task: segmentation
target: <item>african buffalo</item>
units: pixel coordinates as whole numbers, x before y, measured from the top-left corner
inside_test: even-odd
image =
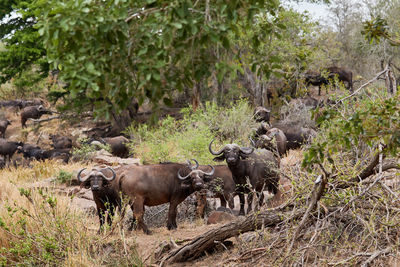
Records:
[[[258,122],[264,122],[269,123],[270,121],[270,114],[271,110],[268,109],[260,106],[257,106],[254,111],[254,115],[253,115],[257,123]]]
[[[261,135],[256,142],[255,145],[256,148],[263,148],[279,154],[279,156],[283,156],[286,153],[287,149],[287,140],[286,136],[283,131],[277,128],[271,128],[267,130],[266,134]],[[275,142],[273,141],[275,138]]]
[[[19,146],[23,146],[23,144],[22,142],[18,142],[8,141],[6,139],[0,138],[0,155],[2,155],[3,156],[6,163],[8,162],[6,161],[10,162],[13,155]]]
[[[69,138],[65,136],[54,135],[50,135],[50,139],[52,140],[52,147],[55,149],[61,149],[72,148],[72,140]]]
[[[111,149],[111,154],[115,156],[123,158],[128,157],[129,153],[129,149],[127,145],[129,141],[126,137],[122,136],[110,137],[103,138],[94,136],[94,137],[90,138],[86,143],[92,144],[97,141],[103,144],[107,144],[110,145]]]
[[[321,85],[323,84],[327,85],[329,83],[337,76],[338,80],[347,83],[347,88],[351,91],[353,91],[353,89],[352,72],[343,68],[333,66],[325,69],[323,70],[327,72],[327,77],[324,77],[324,75],[320,73],[316,73],[308,74],[305,75],[305,79],[306,85],[310,85],[319,86],[319,91],[318,95],[320,95],[321,91]]]
[[[99,231],[101,231],[102,227],[105,222],[106,214],[108,210],[110,213],[107,218],[107,222],[110,226],[117,206],[121,212],[122,207],[122,203],[120,191],[119,176],[117,176],[115,170],[109,167],[100,169],[96,168],[93,168],[90,173],[83,177],[81,177],[82,173],[85,169],[80,170],[77,175],[78,180],[81,184],[81,187],[91,188],[94,200],[97,208],[97,212],[99,217],[100,225]],[[111,177],[107,171],[108,169],[111,173]]]
[[[2,136],[2,138],[5,138],[5,133],[8,126],[9,125],[12,123],[7,119],[1,119],[0,122],[0,133]]]
[[[120,181],[121,188],[123,193],[129,196],[133,204],[134,216],[137,222],[138,228],[142,228],[145,233],[149,233],[148,227],[144,224],[143,217],[145,210],[144,206],[154,206],[170,202],[167,226],[169,230],[177,228],[176,218],[177,210],[177,205],[183,201],[194,192],[204,188],[206,183],[214,173],[214,167],[210,166],[211,172],[206,172],[197,169],[198,165],[196,161],[196,166],[188,168],[185,164],[172,163],[136,166],[131,169],[124,169],[121,174]]]
[[[233,180],[231,171],[227,165],[214,165],[215,172],[210,178],[206,188],[213,194],[213,196],[220,199],[221,207],[226,208],[227,202],[231,209],[234,209],[234,198],[236,187],[235,183]],[[197,212],[199,217],[204,217],[205,210],[207,203],[206,194],[197,194]],[[210,167],[207,165],[200,165],[199,169],[205,171]]]
[[[259,204],[262,205],[264,197],[263,190],[265,189],[274,194],[274,200],[280,197],[278,185],[279,181],[279,175],[278,170],[279,166],[279,162],[272,152],[263,149],[254,151],[254,148],[241,147],[236,144],[227,144],[220,150],[216,152],[212,150],[211,146],[213,141],[210,141],[209,148],[210,153],[216,156],[213,160],[220,161],[226,160],[228,166],[232,173],[233,178],[238,188],[237,190],[240,200],[240,210],[239,215],[244,215],[244,203],[245,205],[244,196],[245,193],[250,193],[248,196],[248,212],[252,211],[252,194],[249,189],[249,185],[259,196]],[[250,185],[247,184],[247,178],[249,179]]]
[[[287,144],[286,148],[287,150],[291,149],[295,149],[299,148],[304,144],[310,141],[317,134],[316,131],[310,128],[306,128],[299,125],[294,125],[282,122],[277,122],[272,125],[272,127],[282,130],[285,135],[287,139]]]
[[[18,153],[22,153],[24,158],[29,160],[31,159],[40,160],[44,160],[44,156],[43,154],[44,150],[43,150],[38,146],[27,144],[22,145],[24,146],[20,146],[16,149]]]
[[[40,106],[29,106],[24,108],[21,113],[21,122],[22,128],[26,127],[26,123],[27,119],[31,118],[34,119],[39,119],[42,115],[47,114],[52,114],[52,112],[44,108],[43,105],[38,105]]]

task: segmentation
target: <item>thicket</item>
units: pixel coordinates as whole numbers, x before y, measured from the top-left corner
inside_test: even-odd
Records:
[[[235,142],[241,145],[249,145],[248,137],[257,125],[253,117],[253,109],[246,100],[241,100],[233,103],[228,107],[224,108],[219,106],[213,102],[207,102],[204,107],[200,108],[195,111],[190,107],[181,110],[183,118],[178,120],[172,117],[168,117],[159,121],[158,125],[140,124],[138,125],[134,124],[127,128],[127,132],[130,136],[132,140],[130,144],[131,149],[136,157],[140,158],[145,163],[156,163],[168,161],[175,162],[184,162],[188,159],[194,158],[198,160],[200,164],[213,164],[212,157],[208,150],[208,144],[216,137],[215,145],[220,145]]]

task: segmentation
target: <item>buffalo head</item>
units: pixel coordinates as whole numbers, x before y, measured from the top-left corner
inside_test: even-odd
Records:
[[[258,107],[256,107],[254,111],[254,117],[257,123],[258,122],[265,122],[269,123],[270,121],[270,114],[271,110],[268,109],[260,106]]]
[[[211,169],[211,171],[210,172],[206,172],[197,169],[199,165],[197,161],[195,159],[191,159],[197,164],[194,167],[188,159],[188,166],[190,170],[188,174],[183,176],[181,173],[183,169],[179,169],[178,174],[177,172],[177,177],[184,182],[184,187],[190,187],[186,184],[190,183],[194,190],[197,191],[203,189],[205,186],[205,182],[207,182],[214,173],[215,170],[213,166],[209,165]]]
[[[83,178],[82,179],[81,174],[86,168],[83,169],[78,172],[77,177],[78,181],[82,183],[82,186],[89,187],[90,185],[91,190],[96,191],[100,191],[103,187],[116,178],[116,174],[114,170],[112,168],[108,167],[107,168],[99,169],[93,168],[91,172]],[[112,172],[112,177],[108,177],[102,172],[108,169]]]
[[[241,159],[244,159],[254,151],[254,148],[242,147],[236,144],[229,144],[225,145],[222,149],[216,152],[212,150],[211,146],[214,140],[212,140],[209,145],[209,150],[211,154],[215,155],[214,161],[222,161],[226,159],[226,162],[230,165],[237,165]]]

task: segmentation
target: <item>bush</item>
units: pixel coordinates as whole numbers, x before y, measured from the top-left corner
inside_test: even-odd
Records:
[[[66,183],[70,183],[71,179],[72,181],[73,174],[69,172],[62,170],[61,169],[56,177],[56,182],[64,184]]]
[[[100,144],[96,145],[92,144],[87,144],[88,139],[86,138],[81,138],[83,139],[78,139],[78,143],[82,145],[78,148],[73,148],[72,153],[72,155],[74,159],[83,160],[89,160],[93,152],[103,149],[107,151],[107,152],[111,152],[111,148],[110,145],[106,144]]]
[[[182,109],[183,119],[179,120],[169,117],[161,120],[157,126],[153,127],[147,124],[135,125],[128,127],[127,132],[131,137],[132,141],[130,145],[136,156],[142,159],[143,163],[157,163],[166,161],[181,162],[191,158],[195,158],[202,164],[212,164],[212,157],[208,150],[208,145],[213,138],[217,138],[216,146],[226,143],[236,142],[243,145],[248,143],[247,139],[256,123],[253,119],[253,110],[246,101],[239,101],[226,108],[219,107],[214,103],[206,103],[205,107],[194,112],[191,107]]]

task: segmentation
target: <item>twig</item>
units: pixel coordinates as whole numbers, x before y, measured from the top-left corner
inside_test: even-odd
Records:
[[[347,99],[355,95],[356,94],[365,87],[367,86],[376,80],[382,75],[386,73],[389,70],[388,65],[384,70],[379,73],[372,79],[365,83],[351,94],[350,95],[343,98],[336,102],[336,105],[335,103],[334,107],[338,105],[341,101],[342,102]]]
[[[29,120],[33,121],[35,123],[39,123],[48,121],[61,118],[61,116],[52,116],[54,117],[50,117],[45,119],[35,119],[29,118]]]
[[[371,263],[372,263],[373,260],[378,257],[382,254],[386,254],[390,252],[392,248],[390,247],[385,248],[387,249],[375,251],[361,266],[362,267],[366,267]]]
[[[286,257],[289,255],[293,247],[295,240],[296,240],[299,233],[303,227],[308,218],[310,213],[315,207],[317,203],[322,196],[328,179],[326,175],[324,174],[325,175],[320,175],[315,182],[312,192],[312,196],[310,204],[303,217],[293,236],[291,243],[287,251]],[[323,169],[325,174],[326,173],[324,169]]]

